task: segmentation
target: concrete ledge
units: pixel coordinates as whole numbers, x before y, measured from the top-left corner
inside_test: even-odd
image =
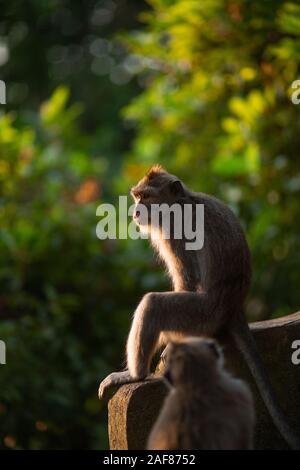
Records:
[[[291,357],[294,350],[290,347],[294,340],[300,340],[300,312],[277,319],[249,324],[254,336],[263,361],[281,406],[287,416],[288,420],[300,437],[300,365],[292,364]],[[151,427],[155,421],[167,392],[166,387],[159,378],[154,380],[125,385],[119,388],[109,402],[108,407],[108,426],[110,449],[119,450],[133,450],[144,449]],[[240,354],[232,344],[223,344],[227,366],[235,375],[244,379],[250,384],[254,395],[257,419],[255,445],[256,449],[286,449],[287,446],[274,426],[270,417],[260,397],[255,384]]]

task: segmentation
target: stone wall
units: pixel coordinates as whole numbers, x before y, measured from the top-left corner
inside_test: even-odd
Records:
[[[292,365],[291,356],[293,352],[291,346],[294,340],[300,340],[300,312],[292,315],[274,320],[259,322],[250,324],[251,330],[254,336],[265,367],[267,371],[281,406],[286,415],[289,422],[300,436],[300,365]],[[152,426],[155,421],[167,392],[166,387],[160,378],[153,380],[124,385],[118,389],[108,403],[108,427],[110,448],[116,450],[133,450],[144,449],[146,441]],[[227,343],[224,347],[227,366],[232,370],[235,375],[247,381],[252,389],[255,401],[257,421],[255,432],[255,449],[286,449],[287,446],[274,426],[270,417],[260,397],[255,384],[240,354],[233,345]]]

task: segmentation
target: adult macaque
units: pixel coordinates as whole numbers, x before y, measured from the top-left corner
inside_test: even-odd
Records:
[[[254,377],[263,399],[278,429],[292,448],[300,448],[300,441],[288,425],[284,415],[277,404],[270,384],[262,364],[244,314],[244,304],[251,278],[251,263],[249,249],[241,225],[232,211],[223,203],[210,195],[192,192],[175,176],[168,173],[159,166],[155,166],[146,175],[131,191],[136,204],[133,217],[141,230],[149,233],[153,245],[164,262],[173,284],[174,292],[155,292],[146,294],[135,311],[127,343],[127,370],[110,374],[99,386],[99,398],[103,396],[108,386],[141,380],[148,376],[152,358],[155,352],[161,347],[186,336],[204,336],[217,338],[224,335],[233,340],[242,353]],[[169,239],[164,236],[164,222],[152,227],[150,207],[161,203],[170,206],[176,203],[181,205],[188,204],[204,204],[204,247],[198,250],[186,250],[186,238],[177,239],[171,234]],[[144,205],[149,209],[149,218],[140,218]]]

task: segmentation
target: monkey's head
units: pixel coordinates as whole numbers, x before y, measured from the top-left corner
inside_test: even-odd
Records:
[[[133,218],[135,222],[143,232],[148,232],[152,229],[161,227],[163,214],[157,218],[152,215],[158,210],[157,205],[165,204],[169,206],[183,199],[185,195],[185,188],[182,182],[175,176],[168,173],[159,165],[154,165],[147,173],[130,191],[135,203]]]
[[[217,342],[211,339],[191,337],[182,341],[170,344],[167,355],[167,361],[166,370],[164,376],[166,380],[171,386],[178,387],[188,387],[201,384],[205,385],[215,380],[217,373],[223,366],[224,359],[222,351]]]

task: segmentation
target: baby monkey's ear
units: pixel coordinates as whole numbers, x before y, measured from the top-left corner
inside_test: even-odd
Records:
[[[184,189],[182,184],[180,180],[176,180],[169,183],[169,187],[171,192],[176,195],[183,195],[184,193]]]

